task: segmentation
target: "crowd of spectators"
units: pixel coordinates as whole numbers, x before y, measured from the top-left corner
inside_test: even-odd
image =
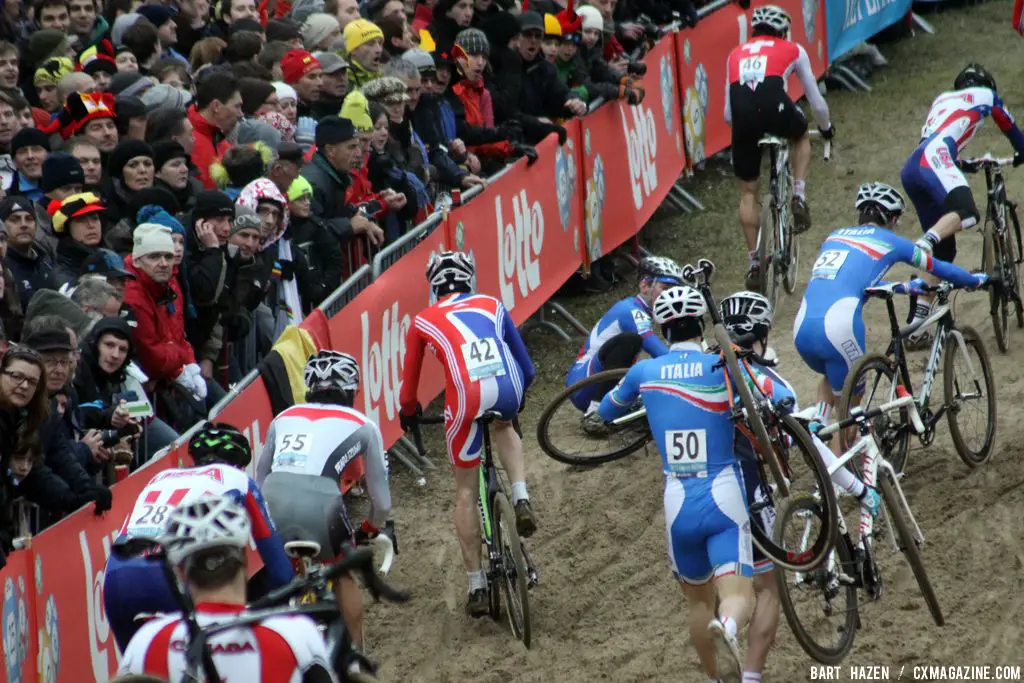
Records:
[[[656,24],[696,21],[692,0],[594,0],[578,7],[553,0],[368,0],[194,0],[38,0],[32,5],[6,0],[0,13],[0,341],[6,351],[0,360],[0,558],[12,548],[12,501],[21,497],[39,505],[43,525],[89,502],[99,514],[111,507],[111,483],[158,452],[198,420],[263,356],[286,325],[297,323],[374,254],[426,218],[449,192],[484,185],[487,177],[517,158],[537,159],[536,145],[552,133],[565,142],[564,120],[583,115],[597,98],[643,101],[637,51],[656,37]]]

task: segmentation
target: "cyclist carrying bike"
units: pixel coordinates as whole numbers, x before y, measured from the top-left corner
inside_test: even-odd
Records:
[[[906,162],[901,172],[901,182],[916,211],[925,235],[917,241],[917,245],[937,258],[952,263],[956,255],[955,234],[976,225],[981,218],[968,183],[960,168],[959,154],[972,139],[987,117],[991,116],[1015,150],[1013,166],[1024,164],[1024,136],[999,96],[994,77],[980,64],[970,63],[954,79],[953,90],[941,93],[933,102],[926,121],[921,131],[921,140]],[[914,322],[929,316],[933,295],[919,296],[914,313]],[[920,331],[909,338],[908,348],[924,348],[931,342],[927,331]],[[938,281],[926,276],[925,280],[933,285]]]
[[[194,603],[196,620],[200,627],[207,627],[244,615],[246,603],[246,549],[251,533],[255,532],[249,511],[231,496],[208,494],[184,503],[169,512],[166,527],[158,540],[166,548],[167,558],[181,573]],[[285,615],[266,618],[256,624],[227,630],[212,636],[207,643],[215,667],[222,680],[261,683],[288,681],[296,683],[332,683],[337,680],[331,671],[324,642],[314,622],[304,615]],[[188,625],[178,613],[153,620],[144,625],[132,639],[120,664],[119,675],[135,674],[156,676],[163,680],[180,681],[185,673],[185,656],[189,641]]]
[[[753,587],[756,601],[748,632],[748,644],[743,673],[743,682],[758,682],[777,632],[780,604],[773,563],[754,545],[753,550]],[[773,325],[773,311],[770,303],[761,293],[741,291],[724,298],[721,303],[723,323],[733,340],[743,348],[754,349],[756,344],[761,344],[760,354],[763,358],[768,350],[767,341]],[[765,499],[752,443],[737,430],[736,455],[741,468],[748,506],[752,510]],[[832,476],[834,482],[859,500],[863,508],[874,517],[881,511],[881,498],[875,489],[865,485],[846,468],[839,468]],[[751,362],[760,386],[769,388],[769,395],[775,403],[790,397],[793,401],[790,411],[799,411],[795,392],[790,383],[774,368]],[[769,504],[759,510],[761,526],[769,536],[772,532],[775,518],[774,507]],[[811,438],[827,467],[837,460],[827,446],[813,433]]]
[[[664,257],[651,256],[640,260],[637,272],[639,293],[616,302],[601,318],[584,342],[574,364],[567,373],[565,387],[569,386],[601,371],[626,368],[634,364],[641,350],[653,357],[664,355],[668,349],[652,328],[651,304],[666,288],[683,285],[682,269],[672,260]],[[592,386],[575,393],[570,399],[575,406],[586,414],[592,414],[601,399],[612,386]]]
[[[469,579],[469,593],[465,611],[474,618],[488,613],[487,575],[481,564],[481,533],[477,514],[480,456],[482,438],[477,418],[492,410],[502,414],[493,424],[492,431],[499,458],[511,482],[517,529],[521,537],[530,537],[538,528],[526,488],[522,442],[511,422],[523,408],[526,390],[536,376],[534,366],[507,309],[494,297],[474,293],[475,264],[471,256],[460,252],[445,251],[431,256],[425,273],[437,302],[417,314],[408,330],[400,398],[402,428],[411,430],[422,410],[416,398],[424,349],[430,348],[444,367],[446,383],[444,416],[448,456],[454,468],[456,491],[455,525]]]
[[[598,413],[607,422],[626,413],[638,397],[643,401],[652,434],[659,448],[665,480],[664,503],[670,564],[690,605],[690,634],[702,663],[712,679],[725,679],[731,672],[738,678],[741,661],[736,635],[750,618],[752,603],[752,545],[743,476],[734,451],[735,429],[730,414],[726,382],[731,380],[719,364],[719,355],[702,351],[703,317],[708,311],[703,296],[691,286],[670,287],[654,301],[653,314],[670,346],[668,354],[636,363],[613,390],[603,398]]]
[[[758,224],[757,196],[761,162],[760,141],[767,133],[790,141],[793,182],[792,210],[795,234],[805,232],[812,224],[806,197],[806,178],[811,159],[811,150],[806,116],[787,94],[787,80],[795,69],[822,135],[826,140],[834,137],[828,106],[819,91],[808,55],[802,46],[789,40],[791,20],[786,10],[774,5],[765,5],[754,10],[751,19],[752,38],[731,51],[727,60],[727,89],[724,120],[732,126],[732,162],[740,187],[739,218],[749,252],[749,265],[746,281],[748,289],[757,289],[761,266],[757,256]]]
[[[257,460],[256,480],[262,488],[269,510],[285,541],[313,541],[320,545],[319,562],[330,562],[339,557],[345,544],[355,544],[357,538],[373,538],[384,526],[392,509],[384,444],[378,426],[352,407],[360,385],[360,372],[357,360],[348,354],[330,350],[323,350],[308,360],[304,372],[306,403],[290,407],[278,415],[270,425],[265,445]],[[358,531],[353,529],[339,485],[344,468],[359,456],[364,458],[366,488],[371,502],[370,511]],[[363,602],[359,586],[351,575],[345,574],[334,584],[335,594],[347,629],[357,650],[362,647]]]
[[[800,308],[794,322],[794,343],[802,359],[813,371],[822,376],[818,393],[820,421],[827,425],[853,363],[865,353],[865,328],[862,316],[866,288],[877,285],[888,270],[897,263],[909,264],[960,287],[973,288],[983,286],[988,278],[983,274],[972,274],[954,265],[935,258],[925,249],[893,233],[906,206],[903,197],[898,190],[884,183],[876,182],[860,185],[854,207],[859,211],[859,227],[837,229],[827,237],[813,266]]]
[[[249,444],[243,434],[230,424],[208,422],[189,440],[188,451],[195,464],[190,468],[165,470],[154,476],[139,495],[134,507],[125,520],[114,544],[115,549],[136,538],[155,538],[176,508],[189,504],[205,495],[214,495],[236,501],[249,516],[253,539],[265,566],[268,582],[275,588],[287,584],[294,576],[294,571],[271,519],[258,486],[244,471],[252,459]],[[178,611],[179,607],[167,583],[159,560],[146,557],[121,558],[117,552],[111,552],[104,575],[104,609],[121,652],[141,625],[138,621],[138,615]]]

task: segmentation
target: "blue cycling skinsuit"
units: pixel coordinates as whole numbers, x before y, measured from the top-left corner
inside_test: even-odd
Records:
[[[1024,154],[1024,137],[998,95],[988,87],[973,87],[941,93],[933,102],[926,121],[921,131],[921,141],[906,162],[901,172],[901,182],[918,215],[923,231],[931,229],[944,214],[955,212],[960,216],[962,228],[967,229],[976,224],[979,217],[968,183],[956,163],[962,149],[968,144],[987,117],[991,116],[998,127],[1010,141],[1016,151]],[[938,258],[952,262],[956,254],[955,237],[949,237],[937,245],[933,253]]]
[[[641,349],[653,358],[663,356],[669,350],[653,329],[650,306],[639,296],[632,296],[619,301],[599,320],[584,343],[576,361],[566,376],[566,387],[606,369],[622,368],[633,365]],[[586,411],[592,402],[601,400],[599,385],[591,385],[573,395],[570,400],[580,411]],[[607,362],[609,351],[626,351],[630,358],[612,363]]]
[[[731,420],[724,368],[714,368],[719,361],[719,355],[704,353],[698,343],[685,342],[672,345],[668,353],[658,358],[643,360],[632,367],[618,385],[602,399],[598,412],[601,418],[608,421],[627,412],[638,396],[642,398],[652,432],[659,448],[665,480],[664,503],[669,558],[675,576],[689,584],[699,585],[719,576],[734,574],[749,577],[753,574],[752,548],[743,474],[735,453],[735,427]]]
[[[817,373],[826,376],[834,393],[840,394],[850,367],[864,353],[865,330],[862,314],[865,288],[877,285],[889,268],[898,263],[907,263],[961,287],[971,287],[979,285],[978,277],[954,265],[937,259],[908,240],[878,225],[837,229],[829,235],[812,267],[811,276],[794,323],[794,344],[804,362]]]

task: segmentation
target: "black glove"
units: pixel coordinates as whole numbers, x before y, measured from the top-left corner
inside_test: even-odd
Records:
[[[639,105],[643,101],[645,94],[645,90],[641,90],[634,88],[627,88],[625,92],[625,98],[629,104],[634,106]]]
[[[515,119],[510,119],[497,126],[497,131],[501,138],[514,143],[523,140],[523,131],[521,123]]]
[[[835,135],[835,127],[833,123],[827,130],[819,128],[818,129],[823,139],[828,140],[832,140]]]
[[[281,277],[283,280],[290,281],[294,279],[295,273],[295,265],[293,261],[289,260],[279,260],[277,263],[281,272]]]
[[[526,144],[514,143],[513,146],[516,156],[525,156],[528,162],[528,166],[532,166],[538,159],[538,154],[535,147]]]
[[[647,72],[647,66],[644,62],[634,61],[630,61],[627,65],[627,72],[633,75],[643,77]]]
[[[418,422],[418,418],[422,415],[422,406],[417,402],[415,411],[413,415],[407,415],[400,412],[399,418],[400,420],[400,425],[403,431],[407,432],[413,429]]]
[[[1019,152],[1015,152],[1013,159],[1013,167],[1017,167],[1024,164],[1024,154],[1018,151]]]
[[[95,494],[95,515],[99,516],[111,509],[112,505],[112,493],[110,489],[106,487],[99,487]]]
[[[562,146],[566,143],[568,134],[566,129],[560,125],[554,124],[550,124],[547,129],[547,132],[545,136],[553,132],[557,133],[559,141],[559,145]]]

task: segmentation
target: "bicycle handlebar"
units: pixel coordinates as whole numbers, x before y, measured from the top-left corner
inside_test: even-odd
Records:
[[[959,160],[960,169],[964,172],[969,173],[975,173],[986,168],[996,168],[1013,165],[1014,157],[994,157],[990,152],[984,155],[976,158],[964,158]]]

